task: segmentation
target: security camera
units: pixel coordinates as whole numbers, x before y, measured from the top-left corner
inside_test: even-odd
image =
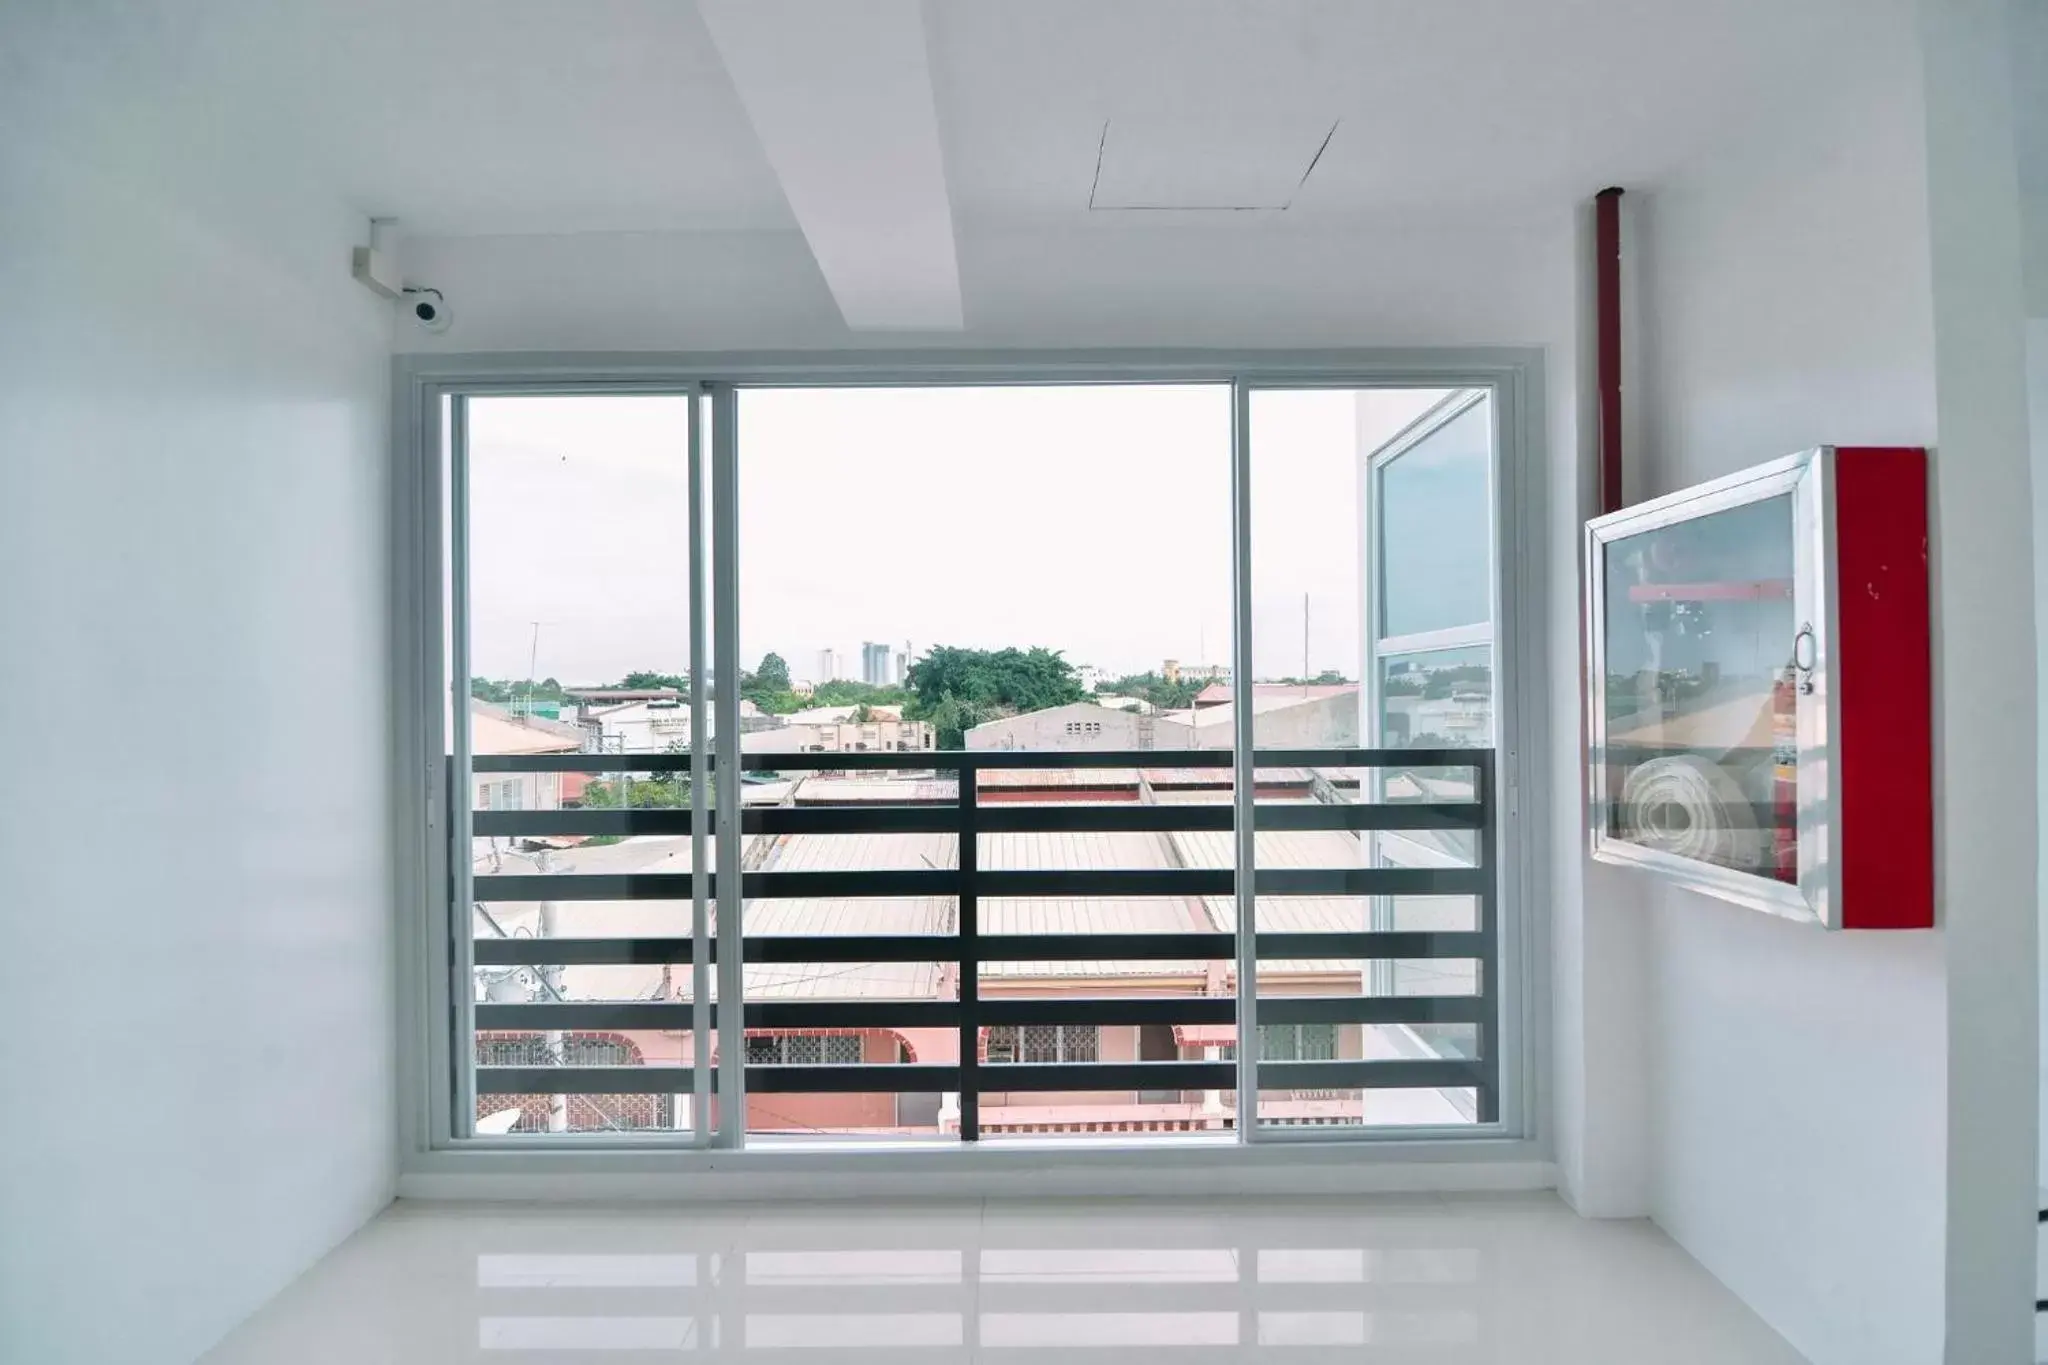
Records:
[[[403,292],[403,306],[417,325],[429,333],[446,332],[452,320],[452,314],[441,292],[435,288],[407,286]]]

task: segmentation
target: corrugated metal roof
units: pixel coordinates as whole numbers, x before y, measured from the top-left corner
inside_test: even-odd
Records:
[[[1258,908],[1258,928],[1273,932],[1346,932],[1370,928],[1367,897],[1261,896]],[[1337,868],[1365,866],[1364,855],[1358,836],[1340,831],[1262,832],[1255,834],[1255,864],[1262,867]],[[1227,831],[1193,831],[1169,835],[1187,866],[1225,868],[1234,866],[1235,833]],[[1261,972],[1344,972],[1356,970],[1356,961],[1343,959],[1263,961]],[[1209,897],[1208,908],[1222,930],[1234,931],[1237,923],[1234,897]]]
[[[1258,898],[1258,927],[1268,932],[1351,932],[1371,929],[1370,898],[1351,896],[1267,896]],[[1369,866],[1361,836],[1341,831],[1258,832],[1255,836],[1256,865],[1277,868],[1343,868]],[[1468,930],[1475,927],[1471,901],[1461,897],[1402,896],[1393,898],[1394,924],[1402,930]],[[1477,989],[1474,965],[1458,960],[1405,963],[1397,988],[1401,994],[1466,993]],[[1169,835],[1190,866],[1228,867],[1234,855],[1234,833],[1199,831]],[[1268,960],[1261,961],[1260,975],[1355,973],[1359,965],[1356,959]],[[1234,931],[1236,924],[1235,898],[1211,897],[1208,906],[1222,928]]]
[[[982,899],[978,922],[983,933],[1042,934],[1212,932],[1218,927],[1196,897],[1032,897]],[[1158,833],[1065,832],[1061,833],[1005,833],[982,835],[980,866],[988,870],[1054,870],[1163,869],[1179,865],[1166,838]],[[984,964],[983,976],[1002,978],[1090,978],[1144,976],[1203,976],[1208,964],[1200,960],[1141,962],[1089,959],[1077,961],[1027,961]]]
[[[955,779],[824,779],[813,777],[798,782],[793,799],[796,804],[804,806],[867,803],[890,804],[931,804],[955,802],[959,794]],[[857,762],[850,761],[848,767],[858,767]],[[851,760],[857,760],[857,755],[846,755]]]
[[[1297,684],[1270,682],[1253,682],[1254,706],[1267,697],[1283,699],[1282,704],[1354,693],[1360,690],[1358,683],[1319,684]],[[1235,694],[1232,685],[1212,681],[1194,698],[1198,705],[1205,706],[1232,702]]]
[[[1166,805],[1172,797],[1177,804],[1229,804],[1232,798],[1233,774],[1231,769],[1173,768],[1144,769],[1146,782],[1154,788],[1157,801]],[[1311,769],[1291,767],[1262,767],[1254,770],[1255,787],[1301,787],[1306,792],[1312,785],[1315,774]]]
[[[584,732],[577,726],[551,721],[539,716],[518,716],[507,709],[473,698],[470,707],[472,752],[481,755],[548,753],[575,753],[582,749]]]
[[[1072,769],[992,769],[978,773],[977,789],[1039,789],[1050,790],[1073,789],[1135,788],[1139,779],[1138,770],[1133,768],[1076,768]]]
[[[743,909],[748,936],[951,935],[955,932],[954,902],[946,897],[886,898],[751,898]],[[943,963],[751,964],[744,969],[748,999],[937,999],[948,969]],[[933,833],[864,833],[844,835],[801,835],[778,838],[760,865],[763,870],[794,872],[943,868],[957,866],[957,842],[953,836]]]
[[[1234,845],[1229,831],[1164,834],[1115,832],[993,833],[982,836],[980,866],[990,870],[1079,870],[1229,867]],[[978,910],[981,931],[990,934],[1174,933],[1229,931],[1236,922],[1230,897],[1020,897],[983,899]],[[746,912],[749,935],[825,937],[854,934],[955,934],[956,906],[946,897],[882,898],[750,899]],[[947,834],[808,835],[748,838],[748,862],[775,871],[869,870],[956,866],[956,840]],[[946,963],[856,964],[752,964],[745,969],[747,995],[754,999],[932,999],[946,989],[950,968]],[[686,899],[671,901],[554,901],[552,933],[566,937],[688,935],[691,907]],[[552,854],[551,865],[560,874],[689,871],[692,842],[684,837],[653,837]],[[1133,962],[1092,960],[985,963],[984,976],[1006,982],[1206,976],[1206,961]],[[1334,831],[1259,833],[1258,857],[1265,866],[1340,867],[1364,865],[1357,836]],[[1266,897],[1261,901],[1261,925],[1269,929],[1331,931],[1368,928],[1365,897]],[[651,999],[662,986],[661,966],[566,967],[560,972],[563,991],[571,999]],[[520,901],[489,906],[500,930],[521,937],[539,932],[539,904]],[[1261,976],[1357,971],[1353,961],[1263,963]],[[672,998],[688,999],[691,974],[680,967],[669,974]],[[533,859],[506,857],[502,871],[532,871]],[[480,914],[474,924],[480,937],[496,932]],[[1447,982],[1468,969],[1444,964]]]

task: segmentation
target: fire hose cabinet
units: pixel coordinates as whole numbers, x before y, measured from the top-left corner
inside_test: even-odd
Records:
[[[1921,448],[1821,447],[1591,520],[1586,528],[1590,846],[1596,860],[1647,869],[1692,889],[1751,908],[1831,929],[1916,929],[1934,924],[1932,711],[1926,455]]]

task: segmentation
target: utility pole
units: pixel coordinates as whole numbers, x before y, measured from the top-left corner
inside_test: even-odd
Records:
[[[532,638],[529,662],[528,687],[523,708],[515,707],[514,713],[523,715],[529,718],[534,714],[535,690],[538,645],[541,623],[535,620],[532,624]]]
[[[556,1093],[549,1096],[547,1132],[565,1132],[569,1130],[568,1113],[568,1096],[564,1093]],[[556,905],[551,899],[538,902],[536,935],[540,940],[555,937],[556,921]],[[547,1055],[555,1066],[566,1065],[566,1034],[558,1030],[545,1033],[544,1044]],[[560,966],[540,967],[545,997],[558,1003],[562,998]],[[553,873],[549,850],[543,849],[536,855],[536,870],[543,874]]]

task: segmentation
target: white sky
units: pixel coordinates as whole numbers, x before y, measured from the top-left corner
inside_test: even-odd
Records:
[[[1229,399],[1224,387],[1120,387],[747,390],[740,395],[740,654],[749,668],[768,650],[783,654],[796,678],[816,678],[819,650],[832,647],[857,678],[862,640],[985,647],[1044,645],[1114,673],[1230,659]],[[536,675],[572,683],[611,682],[633,668],[680,672],[688,666],[686,399],[608,397],[472,399],[470,424],[472,672],[485,677],[525,677],[539,621]],[[1309,669],[1359,674],[1359,469],[1361,454],[1422,412],[1441,392],[1262,391],[1253,396],[1253,560],[1255,672],[1264,677],[1302,669],[1302,595],[1309,594]]]

